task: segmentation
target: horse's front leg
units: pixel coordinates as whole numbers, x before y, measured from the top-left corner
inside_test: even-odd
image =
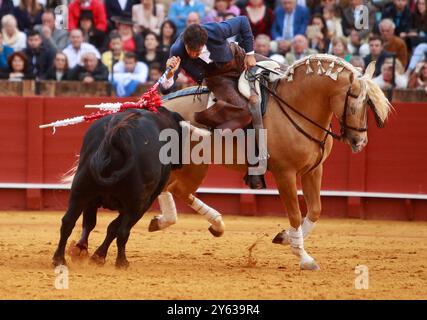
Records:
[[[150,222],[148,230],[152,232],[164,229],[176,223],[177,219],[177,212],[175,202],[171,193],[167,191],[163,191],[158,197],[161,214],[154,217]]]
[[[302,229],[302,218],[298,202],[296,182],[296,172],[287,172],[283,170],[278,170],[273,172],[277,183],[281,199],[285,206],[287,211],[291,227],[289,229],[289,239],[292,253],[300,258],[300,268],[303,270],[318,270],[319,267],[315,260],[304,250],[304,241]],[[277,238],[282,236],[283,232],[280,232],[273,241],[277,241]]]
[[[302,176],[301,179],[302,187],[304,196],[307,206],[307,213],[302,224],[302,230],[304,239],[311,233],[314,228],[316,223],[320,217],[321,211],[321,200],[320,196],[321,182],[323,171],[323,166],[321,163],[319,166],[310,172]]]
[[[223,221],[222,216],[218,211],[209,206],[199,199],[192,194],[191,193],[188,197],[190,207],[197,212],[205,217],[211,225],[208,228],[212,235],[216,237],[222,236],[225,230],[225,225]]]
[[[301,180],[304,197],[307,207],[307,213],[305,218],[303,219],[301,229],[302,227],[303,238],[306,239],[315,227],[317,221],[320,217],[321,211],[321,200],[320,195],[321,181],[323,169],[323,165],[321,163],[318,167],[302,176]],[[278,244],[289,245],[290,243],[289,229],[287,229],[277,235],[273,242]]]

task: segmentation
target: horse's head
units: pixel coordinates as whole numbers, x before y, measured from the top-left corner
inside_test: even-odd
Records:
[[[367,114],[368,106],[374,113],[378,127],[382,127],[390,111],[390,104],[377,84],[372,81],[372,76],[375,69],[375,62],[371,62],[368,66],[363,76],[358,77],[353,74],[350,76],[351,84],[346,93],[344,102],[344,106],[340,117],[341,131],[343,141],[347,143],[351,146],[353,152],[360,152],[366,145],[368,141],[367,132],[367,127],[368,123]]]

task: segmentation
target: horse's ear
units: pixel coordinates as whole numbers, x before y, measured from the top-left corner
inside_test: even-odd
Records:
[[[372,79],[373,75],[375,71],[375,69],[376,61],[371,61],[373,62],[370,62],[365,71],[364,77],[369,78],[367,79]]]
[[[379,116],[375,106],[370,98],[369,98],[367,102],[372,111],[373,111],[375,119],[377,126],[377,127],[382,128],[384,127],[384,121],[381,120],[380,116]]]

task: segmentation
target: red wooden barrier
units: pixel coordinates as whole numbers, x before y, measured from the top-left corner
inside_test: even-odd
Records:
[[[425,169],[427,157],[427,131],[424,123],[427,118],[427,105],[420,103],[397,103],[388,123],[384,129],[376,128],[372,115],[369,116],[369,144],[360,154],[352,154],[350,148],[342,143],[335,141],[332,153],[325,166],[322,190],[372,192],[413,194],[394,199],[385,198],[381,195],[371,197],[361,194],[350,196],[322,196],[323,214],[336,217],[381,218],[427,220],[427,200],[414,199],[414,195],[427,195],[427,170]],[[54,136],[51,129],[39,130],[40,124],[91,112],[83,108],[84,104],[96,104],[108,98],[89,98],[0,97],[0,165],[0,209],[63,209],[67,206],[68,190],[40,189],[44,185],[20,189],[22,186],[9,186],[5,183],[34,183],[39,184],[58,183],[62,174],[70,168],[79,152],[83,136],[89,125],[84,124],[58,129]],[[241,194],[237,193],[201,193],[200,197],[224,213],[237,213],[254,215],[267,214],[284,214],[284,210],[277,195]],[[225,192],[231,192],[229,188],[247,190],[242,180],[241,174],[217,166],[212,168],[202,187],[213,188],[228,188]],[[275,189],[273,178],[268,174],[267,182],[269,189]],[[303,197],[300,204],[304,208]],[[191,211],[180,205],[185,211]]]

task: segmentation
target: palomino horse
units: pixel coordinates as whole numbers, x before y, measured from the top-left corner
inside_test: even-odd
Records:
[[[269,154],[268,169],[273,175],[277,184],[281,199],[287,211],[290,223],[290,229],[281,231],[272,242],[282,244],[290,244],[292,253],[299,257],[301,269],[315,270],[319,268],[316,262],[304,249],[304,239],[312,230],[321,213],[320,192],[323,164],[331,152],[334,137],[350,145],[354,152],[360,152],[367,143],[367,108],[371,107],[378,124],[381,128],[389,113],[391,105],[380,89],[372,80],[375,63],[370,64],[364,74],[350,64],[337,57],[319,54],[310,56],[296,62],[287,69],[284,77],[278,81],[270,92],[267,111],[264,117],[264,126],[267,130],[268,137],[267,142]],[[154,219],[150,225],[150,231],[162,229],[176,222],[176,212],[173,196],[178,197],[198,212],[206,216],[212,225],[210,229],[214,235],[219,236],[224,232],[224,225],[220,214],[195,197],[194,194],[207,174],[208,164],[188,164],[173,173],[167,187],[159,198],[162,214]],[[202,95],[202,99],[198,100],[191,96],[172,99],[164,103],[165,107],[180,114],[185,119],[194,123],[194,112],[201,111],[206,108],[207,95]],[[297,196],[297,177],[301,177],[302,188],[307,207],[306,218],[302,218]],[[333,114],[341,123],[341,135],[336,135],[329,130]],[[247,171],[246,165],[226,165],[234,170]]]

